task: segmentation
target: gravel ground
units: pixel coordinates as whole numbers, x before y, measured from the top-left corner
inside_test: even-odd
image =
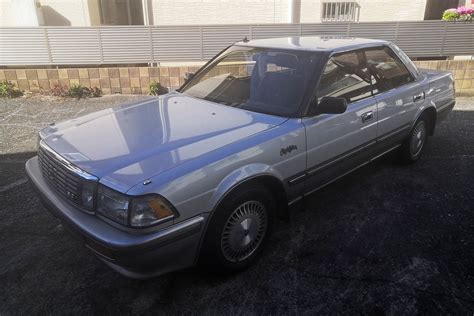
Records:
[[[60,222],[45,210],[28,184],[23,170],[25,160],[34,154],[37,129],[51,122],[77,116],[141,97],[110,96],[97,99],[58,101],[37,98],[0,101],[0,254],[0,315],[21,314],[76,314],[183,313],[244,314],[309,313],[470,314],[474,313],[474,99],[461,98],[447,121],[439,125],[421,160],[415,165],[403,167],[393,163],[393,157],[387,157],[357,171],[309,197],[303,209],[292,213],[289,223],[280,223],[267,250],[256,264],[245,272],[229,277],[216,276],[194,268],[143,281],[129,280],[110,270],[64,230]]]

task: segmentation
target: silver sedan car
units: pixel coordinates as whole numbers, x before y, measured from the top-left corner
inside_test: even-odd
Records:
[[[112,268],[128,277],[141,278],[153,276],[201,263],[225,271],[236,271],[246,268],[256,260],[268,241],[274,220],[287,217],[293,206],[305,196],[358,168],[391,151],[398,151],[401,162],[412,163],[418,160],[437,123],[447,116],[456,103],[453,76],[448,72],[418,69],[398,47],[386,41],[352,38],[292,37],[238,42],[222,51],[194,74],[188,74],[186,83],[179,89],[163,96],[94,113],[76,119],[53,124],[39,132],[39,154],[27,162],[26,171],[47,208],[96,255]]]

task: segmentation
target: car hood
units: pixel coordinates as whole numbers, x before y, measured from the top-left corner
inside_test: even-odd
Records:
[[[57,153],[83,170],[100,178],[101,182],[123,191],[138,183],[207,153],[283,123],[286,119],[280,117],[247,111],[197,99],[177,93],[171,93],[164,96],[147,100],[140,103],[104,110],[75,119],[52,125],[42,131],[43,141]]]

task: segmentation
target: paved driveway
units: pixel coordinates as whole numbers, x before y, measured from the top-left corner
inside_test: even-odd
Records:
[[[417,164],[406,167],[398,166],[388,157],[361,169],[307,198],[305,209],[292,214],[289,223],[280,223],[269,247],[257,264],[241,274],[227,277],[216,276],[193,268],[145,281],[129,280],[110,270],[64,230],[61,224],[44,209],[28,184],[23,169],[25,160],[34,154],[37,129],[53,121],[73,117],[121,102],[132,97],[113,96],[79,101],[47,102],[36,99],[0,100],[0,314],[77,313],[81,314],[183,312],[196,313],[202,311],[214,313],[295,313],[307,312],[334,313],[455,313],[472,314],[474,310],[474,100],[460,98],[450,118],[439,127],[431,139],[424,156]]]

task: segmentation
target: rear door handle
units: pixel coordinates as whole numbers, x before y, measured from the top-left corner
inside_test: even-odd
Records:
[[[414,102],[424,99],[425,95],[424,96],[424,92],[422,92],[413,96],[413,100]]]
[[[370,120],[374,118],[374,115],[373,111],[369,111],[367,112],[366,112],[361,115],[362,123],[363,123]]]

